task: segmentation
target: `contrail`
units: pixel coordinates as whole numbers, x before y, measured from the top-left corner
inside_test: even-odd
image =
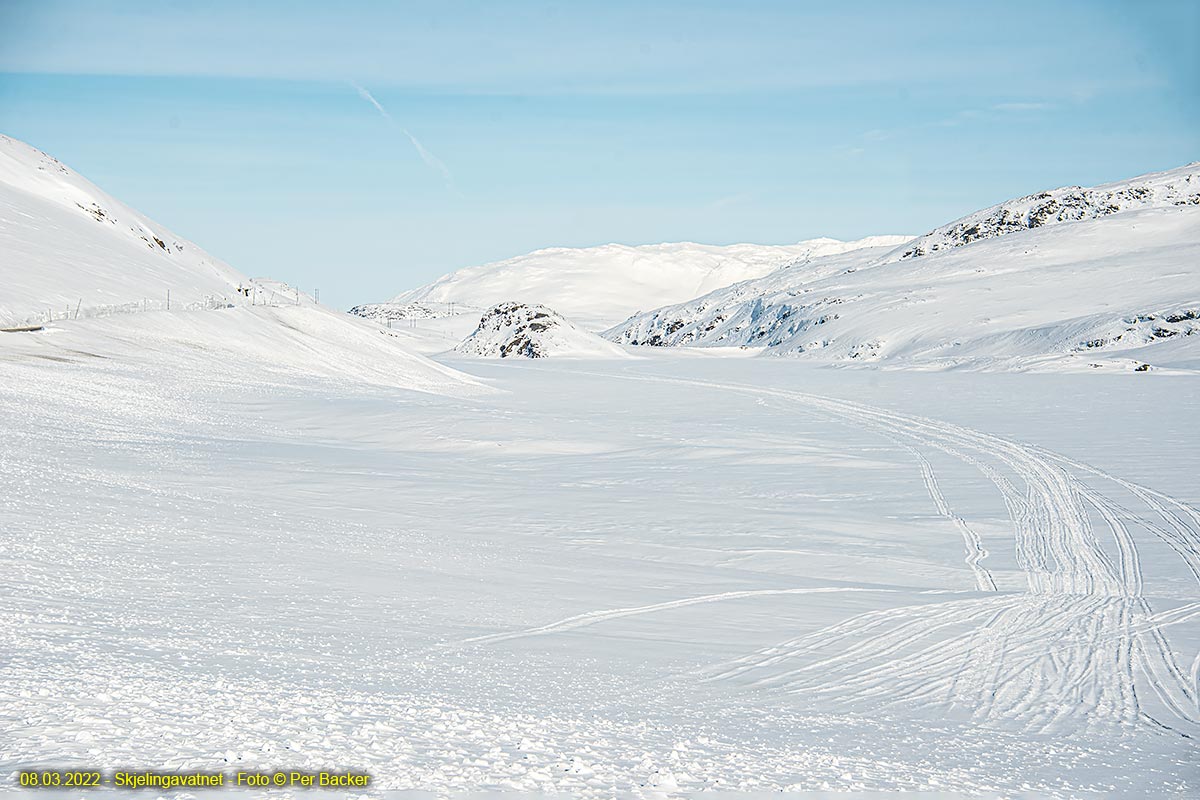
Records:
[[[379,111],[382,116],[390,122],[395,122],[387,111],[373,96],[367,89],[356,83],[350,81],[350,84],[362,98],[374,106]]]
[[[423,146],[421,142],[407,129],[399,125],[382,104],[364,87],[351,81],[350,84],[362,98],[371,104],[384,118],[390,124],[398,128],[408,138],[423,162],[428,166],[441,174],[448,188],[453,189],[454,185],[453,177],[447,166],[438,158]]]

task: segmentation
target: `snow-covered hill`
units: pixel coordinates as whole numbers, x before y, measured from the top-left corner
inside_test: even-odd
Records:
[[[198,380],[225,379],[239,371],[260,380],[321,377],[437,392],[474,392],[482,389],[475,380],[406,350],[402,339],[367,322],[325,309],[284,283],[267,279],[251,279],[117,200],[47,154],[12,138],[0,136],[0,329],[43,326],[43,330],[1,334],[2,355],[9,360],[36,359],[63,362],[100,356],[115,363],[139,362],[196,375]]]
[[[404,304],[419,301],[463,304],[483,308],[508,300],[546,304],[587,327],[606,328],[639,311],[679,302],[740,281],[765,275],[784,265],[870,246],[886,245],[895,246],[911,240],[912,236],[877,236],[848,243],[826,238],[779,246],[746,244],[723,246],[684,243],[631,246],[614,244],[585,248],[549,248],[501,261],[455,271],[428,285],[402,293],[391,302]]]
[[[0,281],[5,289],[0,294],[0,325],[39,321],[48,317],[85,316],[98,310],[137,305],[165,308],[169,290],[172,307],[181,308],[209,303],[221,298],[232,298],[246,277],[186,240],[121,203],[49,155],[22,142],[0,135]]]
[[[1095,190],[1071,190],[1070,197],[1103,198],[1112,206],[1125,201],[1129,207],[1105,211],[1102,204],[1070,205],[1058,194],[1059,224],[998,226],[982,221],[1019,217],[1014,208],[1026,208],[1024,220],[1049,218],[1023,199],[968,217],[972,224],[956,223],[919,239],[939,247],[911,246],[889,252],[867,249],[816,260],[801,269],[786,269],[633,318],[605,333],[607,338],[627,344],[670,346],[739,346],[763,348],[768,352],[846,363],[881,362],[889,365],[928,368],[968,367],[998,369],[1136,367],[1200,367],[1200,286],[1200,206],[1193,200],[1197,179],[1190,167]],[[963,240],[976,227],[979,238]]]
[[[542,358],[546,357],[621,358],[629,357],[624,349],[591,333],[581,330],[554,310],[542,305],[506,302],[498,304],[484,312],[475,331],[454,349],[460,354],[488,358]]]
[[[913,258],[1018,231],[1101,217],[1129,210],[1190,205],[1200,205],[1200,161],[1180,168],[1089,188],[1075,186],[1046,191],[997,204],[935,229],[907,244],[896,254],[896,258]]]
[[[420,302],[402,303],[389,302],[362,304],[352,307],[347,313],[366,319],[370,319],[385,325],[392,322],[403,321],[446,319],[472,312],[477,313],[484,310],[461,305],[453,306],[449,304]]]

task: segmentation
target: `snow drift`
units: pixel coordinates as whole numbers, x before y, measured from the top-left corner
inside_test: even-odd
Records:
[[[518,257],[455,271],[426,286],[402,293],[390,302],[404,305],[417,301],[461,304],[483,308],[508,300],[546,304],[589,328],[603,329],[639,311],[679,302],[736,282],[765,275],[786,264],[801,263],[817,257],[880,245],[897,245],[911,240],[912,236],[880,236],[849,242],[823,238],[782,246],[742,244],[723,246],[683,243],[631,246],[615,244],[584,248],[547,248]]]
[[[489,358],[540,358],[552,356],[563,357],[624,358],[629,356],[622,348],[595,335],[580,329],[555,311],[542,305],[505,302],[497,305],[484,312],[475,331],[454,349],[460,354]]]

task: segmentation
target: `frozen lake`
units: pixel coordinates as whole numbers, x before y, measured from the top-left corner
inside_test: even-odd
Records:
[[[881,789],[1069,795],[1090,791],[1193,794],[1199,790],[1197,684],[1200,644],[1200,532],[1195,379],[1188,376],[913,373],[820,369],[782,360],[659,354],[620,362],[450,362],[496,391],[455,398],[277,373],[268,380],[153,356],[115,361],[65,354],[66,361],[14,358],[0,365],[0,525],[0,765],[12,770],[32,764],[193,769],[345,767],[372,773],[374,790],[512,790],[579,795],[675,796],[704,790]]]

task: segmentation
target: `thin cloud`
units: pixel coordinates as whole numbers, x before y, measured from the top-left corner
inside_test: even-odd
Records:
[[[408,129],[398,124],[386,109],[365,87],[353,82],[349,82],[359,95],[363,99],[372,105],[388,123],[396,127],[408,138],[420,158],[427,166],[441,174],[448,188],[454,190],[454,183],[453,176],[448,167],[422,144]]]
[[[1053,104],[1042,102],[1012,102],[1008,103],[1000,103],[993,106],[993,110],[1004,112],[1016,112],[1046,110],[1053,108]]]

